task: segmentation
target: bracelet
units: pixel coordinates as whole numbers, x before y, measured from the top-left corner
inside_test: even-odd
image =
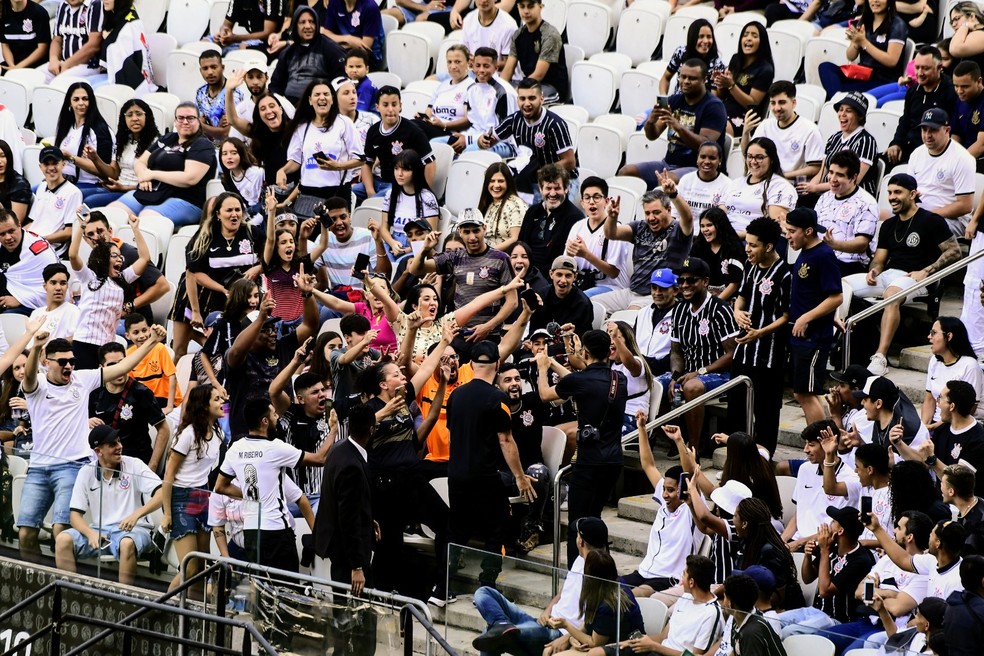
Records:
[[[839,464],[836,461],[832,463],[829,463],[825,461],[823,464],[824,467],[835,467]]]
[[[314,295],[312,292],[301,292],[301,297],[305,299],[310,298]]]
[[[674,200],[678,197],[679,193],[677,192],[672,193],[674,194],[668,194],[670,193],[665,194],[667,198],[671,199],[669,200]]]

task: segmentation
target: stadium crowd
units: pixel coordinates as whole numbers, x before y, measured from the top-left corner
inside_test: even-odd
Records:
[[[158,530],[172,540],[178,557],[205,550],[293,571],[328,557],[332,579],[362,588],[407,592],[442,607],[457,599],[444,574],[460,566],[447,547],[479,540],[485,551],[474,604],[489,626],[473,643],[483,653],[636,653],[785,655],[783,637],[820,632],[842,653],[866,647],[938,654],[977,654],[984,635],[984,507],[977,473],[984,464],[984,259],[964,268],[961,316],[938,316],[940,286],[920,282],[984,248],[984,202],[973,202],[984,169],[984,14],[975,2],[714,0],[718,15],[765,10],[742,27],[730,62],[720,58],[712,21],[698,18],[667,62],[652,109],[632,119],[647,141],[666,144],[662,160],[623,162],[614,181],[594,174],[557,105],[573,97],[562,31],[544,20],[542,0],[374,3],[369,0],[231,0],[225,19],[199,51],[201,86],[158,125],[154,63],[134,0],[61,0],[49,11],[31,0],[2,0],[0,26],[3,75],[34,68],[66,92],[54,126],[33,162],[12,109],[0,106],[0,308],[8,334],[0,337],[0,435],[6,479],[14,456],[29,463],[19,497],[0,511],[0,532],[36,561],[49,523],[56,566],[67,571],[100,554],[119,559],[119,581],[132,584]],[[796,109],[802,85],[779,78],[768,29],[788,19],[841,29],[849,66],[821,63],[817,74],[838,121],[829,135]],[[459,30],[425,111],[406,115],[399,86],[374,83],[370,72],[386,71],[384,16],[402,26],[424,21]],[[633,572],[618,572],[601,515],[624,472],[623,436],[638,456],[657,508],[645,555]],[[569,576],[540,617],[527,615],[496,587],[504,553],[521,557],[550,540],[565,540]],[[922,398],[908,399],[889,367],[905,305],[929,300],[931,357]],[[723,431],[709,434],[703,404],[651,432],[646,423],[741,376],[752,379],[754,430],[749,434],[744,388],[729,390]],[[481,165],[484,176],[476,197],[452,216],[444,154]],[[873,329],[849,362],[838,346],[845,318],[878,299],[890,299]],[[802,459],[776,458],[785,389],[804,414]],[[883,147],[865,126],[868,113],[889,103],[902,107],[896,131]],[[552,535],[552,474],[568,463],[566,533]],[[434,575],[408,566],[406,538],[425,530],[433,537]],[[662,632],[645,636],[639,600],[652,596],[672,608]],[[133,89],[116,117],[105,117],[95,101],[104,84]],[[721,445],[728,455],[719,479],[700,468]],[[947,10],[953,37],[936,43],[936,13]],[[241,50],[257,55],[227,77],[226,58]],[[776,475],[796,477],[791,498],[781,495]],[[662,469],[652,451],[657,432],[668,449]],[[294,526],[300,520],[312,534],[299,551]],[[673,14],[698,2],[670,2]],[[815,600],[799,586],[817,581]]]

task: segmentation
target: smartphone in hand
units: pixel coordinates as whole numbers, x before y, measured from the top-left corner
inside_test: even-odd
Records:
[[[359,278],[363,277],[370,263],[370,256],[365,253],[360,253],[357,257],[354,267],[354,275]]]
[[[541,304],[538,296],[536,292],[533,288],[529,287],[521,293],[521,299],[525,301],[531,310],[534,311],[541,307]]]

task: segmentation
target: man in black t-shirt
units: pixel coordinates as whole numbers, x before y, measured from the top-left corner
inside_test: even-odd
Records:
[[[946,466],[964,463],[971,465],[975,470],[980,471],[984,468],[984,428],[976,419],[973,414],[978,401],[975,390],[971,384],[962,380],[949,380],[938,397],[938,402],[942,424],[934,430],[931,441],[933,448],[932,455],[928,456],[925,461],[938,477],[942,476]],[[975,494],[980,495],[984,494],[984,475],[975,483]]]
[[[829,629],[836,632],[836,625],[858,619],[857,608],[859,604],[854,594],[862,580],[868,575],[875,564],[875,559],[872,552],[858,543],[858,539],[864,529],[858,509],[850,506],[842,508],[829,506],[826,513],[831,519],[830,524],[822,524],[816,538],[808,541],[805,546],[806,557],[801,568],[801,578],[806,584],[819,579],[818,593],[813,606],[784,612],[778,615],[783,627],[782,637],[810,633]]]
[[[436,160],[428,140],[423,131],[412,122],[401,118],[402,105],[400,90],[389,85],[381,87],[377,93],[376,109],[382,119],[368,129],[364,150],[364,163],[362,167],[361,182],[352,187],[357,199],[357,204],[361,204],[366,198],[384,194],[393,184],[393,164],[397,155],[404,150],[412,149],[420,156],[428,185],[433,186],[436,172]],[[373,171],[377,163],[380,172],[379,177],[374,176]]]
[[[118,431],[124,454],[141,460],[153,471],[158,471],[171,436],[170,426],[151,390],[141,383],[125,375],[118,378],[105,381],[103,385],[92,392],[89,399],[89,429],[99,425],[106,425]],[[125,347],[116,342],[110,342],[100,347],[98,354],[100,366],[105,367],[119,363],[126,355]],[[156,428],[157,432],[153,442],[150,438],[148,428]]]
[[[297,285],[304,298],[304,309],[302,322],[296,329],[278,340],[276,330],[277,319],[269,315],[276,305],[270,293],[262,300],[256,319],[239,333],[234,342],[225,355],[226,389],[229,394],[230,408],[229,420],[233,441],[248,434],[243,412],[248,401],[257,398],[269,398],[269,386],[279,372],[286,368],[301,344],[316,334],[319,328],[319,311],[311,293],[316,281],[313,275],[305,274],[303,267],[297,278]]]
[[[538,389],[541,400],[546,403],[573,397],[578,411],[578,425],[577,456],[569,486],[568,502],[569,506],[568,567],[572,565],[577,557],[576,534],[572,527],[576,525],[576,520],[586,516],[599,517],[622,470],[622,454],[621,439],[623,419],[627,397],[627,381],[623,373],[613,371],[610,365],[611,339],[607,332],[591,329],[581,337],[582,353],[575,353],[583,362],[584,368],[564,376],[555,386],[550,386],[547,379],[549,364],[547,353],[541,352],[536,357],[538,372]]]
[[[2,47],[4,61],[0,68],[5,72],[10,69],[35,68],[47,58],[51,38],[50,23],[47,11],[37,3],[31,0],[13,0],[5,5],[5,9],[0,28],[0,47]]]
[[[542,20],[543,0],[519,0],[516,4],[522,25],[513,35],[509,53],[501,74],[503,80],[512,81],[518,64],[523,76],[536,78],[543,86],[545,96],[550,103],[564,102],[569,97],[569,81],[564,49],[560,32],[552,25]]]
[[[905,173],[893,175],[888,184],[888,195],[893,215],[882,224],[878,233],[877,248],[867,274],[855,274],[846,277],[844,308],[849,306],[852,294],[863,298],[870,297],[886,298],[899,294],[900,302],[889,305],[883,311],[880,328],[878,347],[867,368],[876,376],[885,375],[888,371],[887,354],[900,321],[900,305],[908,300],[904,292],[922,280],[959,259],[961,251],[945,220],[937,215],[917,207],[918,190],[915,178]]]
[[[450,508],[450,543],[465,546],[474,534],[482,535],[486,552],[479,581],[481,585],[494,586],[501,567],[502,532],[508,511],[508,498],[496,466],[498,454],[504,458],[522,497],[530,503],[536,498],[531,479],[524,473],[512,434],[511,418],[506,396],[494,383],[500,355],[498,345],[486,339],[472,348],[473,380],[455,389],[447,400],[447,420],[450,437],[450,456],[448,464],[448,477]]]

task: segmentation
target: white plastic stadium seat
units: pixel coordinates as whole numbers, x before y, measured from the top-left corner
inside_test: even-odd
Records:
[[[178,46],[176,39],[169,34],[158,32],[152,32],[148,31],[146,36],[153,74],[154,83],[160,87],[167,87],[168,56],[172,51],[177,50]],[[151,0],[162,4],[161,0]]]
[[[845,40],[821,36],[812,39],[808,42],[804,51],[804,67],[807,83],[819,85],[818,65],[823,62],[830,62],[838,65],[847,64]]]
[[[35,88],[32,101],[35,130],[40,137],[54,137],[56,132],[57,120],[65,95],[65,90],[47,85],[43,85]]]
[[[645,134],[640,131],[630,136],[626,148],[626,164],[633,164],[641,162],[654,161],[662,160],[666,155],[668,147],[668,140],[662,136],[652,141],[648,140]]]
[[[665,624],[666,618],[668,613],[668,609],[665,603],[658,599],[650,597],[637,599],[644,623],[644,628],[645,632],[648,636],[655,637],[661,633]]]
[[[553,0],[542,5],[542,12],[541,16],[543,21],[548,23],[556,28],[559,33],[563,34],[566,27],[569,8],[568,0]]]
[[[44,180],[39,167],[39,163],[40,153],[43,146],[39,143],[25,147],[22,160],[25,178],[32,186],[41,184]]]
[[[149,35],[158,31],[163,22],[167,8],[167,4],[162,0],[134,0],[133,4],[145,28],[145,32]]]
[[[665,26],[662,45],[662,60],[668,61],[677,47],[685,45],[690,26],[694,21],[696,17],[684,13],[682,8],[669,18]]]
[[[622,53],[614,52],[601,52],[590,56],[589,61],[604,64],[609,66],[616,71],[619,76],[632,69],[633,63],[630,57]]]
[[[402,29],[388,35],[386,42],[387,63],[390,71],[398,75],[405,83],[424,79],[432,68],[431,46],[429,40],[424,35],[408,32]]]
[[[573,74],[570,81],[573,103],[588,110],[589,117],[593,118],[610,112],[616,99],[618,84],[618,73],[610,66],[589,61],[576,62],[573,68]]]
[[[822,636],[816,635],[795,635],[790,636],[783,640],[782,644],[786,651],[788,656],[834,656],[836,649],[834,644],[828,639]]]
[[[579,160],[590,164],[601,177],[609,177],[616,174],[621,165],[623,149],[623,136],[619,131],[611,127],[592,123],[581,126],[578,133],[577,150]]]
[[[883,108],[877,109],[870,109],[866,116],[865,129],[875,138],[879,152],[883,152],[888,149],[897,127],[901,114],[894,111],[887,111]]]
[[[790,80],[794,79],[802,63],[805,45],[800,36],[789,31],[773,27],[768,30],[772,52],[777,53],[779,57],[774,57],[775,73],[775,80]]]
[[[582,48],[587,57],[603,51],[611,38],[612,22],[611,10],[604,4],[590,0],[574,0],[569,7],[567,17],[567,33],[569,42]]]
[[[4,78],[0,78],[0,102],[13,113],[18,126],[23,126],[26,122],[30,111],[31,99],[30,91],[24,83],[16,80]]]
[[[445,198],[445,205],[454,216],[459,216],[464,209],[471,207],[477,207],[483,185],[486,166],[480,163],[459,160],[452,164],[448,174]]]
[[[171,19],[167,21],[167,33],[175,38],[179,46],[199,41],[209,28],[210,8],[208,0],[169,0],[168,12]]]
[[[619,86],[619,100],[621,112],[626,115],[634,118],[650,110],[653,106],[659,93],[659,85],[660,77],[644,71],[636,70],[631,70],[622,75]]]
[[[729,62],[731,58],[738,50],[738,44],[743,25],[732,22],[721,22],[714,26],[714,33],[719,55],[723,62]]]
[[[167,85],[168,92],[182,99],[194,100],[198,87],[202,86],[202,82],[197,55],[189,51],[179,49],[169,53],[167,60]]]
[[[658,45],[663,32],[664,20],[660,13],[649,9],[649,3],[635,3],[622,13],[619,22],[615,48],[617,52],[625,54],[631,58],[633,65],[637,65],[652,58]]]

